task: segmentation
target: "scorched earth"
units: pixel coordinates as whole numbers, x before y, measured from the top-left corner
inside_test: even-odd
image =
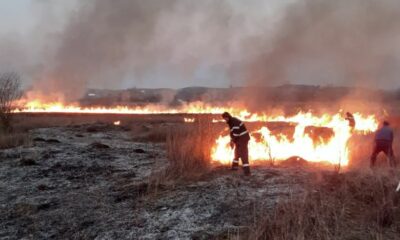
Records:
[[[199,180],[175,184],[162,183],[155,188],[148,185],[149,177],[154,178],[154,173],[168,165],[163,143],[149,143],[133,142],[128,130],[123,127],[110,124],[94,124],[38,129],[30,131],[32,143],[28,145],[1,151],[0,180],[0,239],[32,238],[37,239],[51,238],[58,239],[70,238],[99,239],[201,239],[233,237],[247,232],[262,214],[272,208],[279,201],[284,201],[303,191],[302,185],[316,173],[306,169],[262,166],[254,167],[252,178],[244,178],[241,172],[231,172],[223,166],[216,166]]]

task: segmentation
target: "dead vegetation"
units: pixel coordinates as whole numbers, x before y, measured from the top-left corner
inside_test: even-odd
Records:
[[[0,149],[7,149],[12,148],[23,145],[29,144],[32,141],[27,133],[8,133],[10,134],[2,135],[0,137]]]
[[[317,176],[308,182],[309,178],[302,169],[310,165],[301,159],[290,159],[280,167],[254,168],[254,175],[249,179],[243,179],[237,174],[211,166],[209,153],[216,135],[220,134],[225,124],[213,124],[209,121],[198,121],[190,124],[178,123],[131,123],[142,130],[129,132],[114,125],[75,125],[60,129],[43,129],[31,135],[36,147],[31,151],[37,151],[39,155],[23,157],[16,165],[11,158],[15,157],[11,153],[2,173],[14,171],[8,182],[20,175],[20,191],[30,193],[33,187],[39,191],[33,193],[52,196],[57,192],[57,199],[50,198],[43,201],[33,195],[26,199],[39,199],[35,202],[3,199],[10,206],[5,224],[20,231],[21,238],[31,233],[40,234],[55,231],[54,236],[65,237],[69,235],[81,236],[88,233],[93,238],[108,231],[120,231],[122,225],[114,224],[122,221],[137,237],[147,235],[149,239],[168,239],[168,233],[175,231],[178,237],[190,235],[194,239],[396,239],[399,233],[399,201],[394,191],[398,183],[395,173],[368,173],[352,172],[341,174],[311,173]],[[144,143],[132,143],[130,137],[141,135],[142,131],[146,133],[159,132],[166,138],[166,144]],[[106,188],[88,194],[86,188],[107,182]],[[41,221],[26,224],[21,219],[40,216]],[[60,180],[77,185],[71,190],[68,184],[59,184]],[[194,227],[187,231],[187,225],[182,222],[190,222]],[[55,218],[67,219],[71,220],[53,223]],[[113,238],[120,238],[127,232],[121,232]],[[155,185],[161,194],[152,190]],[[132,213],[125,209],[133,209],[138,212]],[[198,217],[209,210],[209,215]],[[275,209],[276,199],[281,199]],[[52,226],[63,227],[59,231]],[[78,191],[80,198],[73,197]],[[120,166],[122,158],[126,165]],[[163,229],[155,238],[158,229]],[[26,178],[25,171],[31,174]],[[152,146],[159,146],[156,151]],[[75,225],[70,228],[70,221]],[[39,225],[41,229],[32,228]],[[303,185],[306,191],[303,196]],[[86,144],[78,144],[82,140]],[[153,174],[149,175],[154,166]],[[15,190],[9,189],[9,194]],[[64,192],[74,193],[69,195]]]
[[[134,124],[131,126],[131,130],[132,140],[138,142],[148,142],[165,143],[166,141],[168,132],[169,132],[172,125],[170,124],[160,124],[156,125],[152,124]]]
[[[264,212],[257,213],[257,208],[250,213],[238,211],[237,215],[254,214],[255,226],[245,226],[247,228],[255,227],[250,231],[246,231],[245,239],[377,239],[395,239],[400,233],[400,224],[399,200],[394,191],[399,180],[392,173],[379,173],[375,175],[357,172],[350,172],[343,174],[321,174],[319,178],[306,184],[307,192],[302,197],[294,196],[281,202],[270,212]],[[112,206],[153,193],[154,188],[160,190],[166,187],[164,193],[172,191],[167,184],[175,184],[187,181],[196,182],[211,169],[210,149],[215,140],[215,136],[220,133],[224,124],[218,125],[206,120],[188,124],[173,122],[159,122],[151,123],[144,121],[131,122],[122,120],[123,124],[131,127],[131,136],[133,141],[140,141],[152,143],[159,142],[165,143],[168,159],[168,165],[162,162],[162,168],[157,168],[149,178],[135,184],[129,177],[125,185],[118,184],[115,189],[116,195]],[[54,125],[71,125],[83,122],[98,121],[98,116],[66,116],[58,117],[43,116],[31,119],[30,125],[26,129],[32,128],[33,124],[44,124],[46,118],[51,118]],[[28,134],[14,134],[14,137],[0,138],[0,148],[8,148],[29,142]],[[92,151],[99,151],[108,147],[95,142],[87,147]],[[105,131],[96,125],[96,129],[82,128],[85,135]],[[242,239],[241,230],[228,235],[233,239]],[[290,166],[297,165],[301,166],[305,163],[297,158],[295,162],[285,162]],[[34,164],[30,159],[23,159],[20,164],[26,166]],[[110,116],[105,121],[108,129],[114,119]],[[157,164],[157,155],[149,156],[149,159]],[[51,138],[42,140],[38,139],[35,141],[50,143]],[[142,150],[138,149],[131,152],[143,154]],[[257,179],[252,178],[252,182],[259,184]],[[367,158],[363,157],[363,162],[368,164]],[[28,124],[29,122],[21,120],[21,124]],[[225,211],[230,211],[232,206],[228,206]],[[233,175],[229,172],[222,174]],[[356,142],[363,142],[364,138]],[[251,225],[254,222],[245,222]]]
[[[4,149],[16,147],[25,144],[29,142],[29,138],[28,134],[20,133],[15,133],[13,130],[13,119],[14,115],[12,111],[13,111],[14,107],[14,102],[19,99],[21,95],[20,88],[20,78],[18,74],[13,72],[0,74],[0,149]]]
[[[212,147],[217,135],[222,130],[209,120],[197,121],[191,124],[184,124],[176,125],[168,129],[166,136],[166,149],[168,162],[168,166],[162,169],[161,171],[157,170],[152,173],[149,179],[149,192],[157,192],[158,189],[164,187],[165,184],[173,185],[182,180],[184,181],[188,180],[191,181],[198,179],[205,174],[211,169],[211,147]]]
[[[187,126],[171,129],[167,136],[166,146],[169,163],[169,166],[167,170],[170,176],[178,177],[187,177],[203,173],[210,167],[211,160],[210,155],[212,144],[214,140],[212,123],[208,122],[200,122]]]
[[[333,174],[322,177],[308,185],[308,191],[301,197],[296,197],[278,204],[271,214],[267,214],[258,220],[250,239],[274,239],[278,240],[289,239],[397,239],[400,234],[400,196],[395,192],[397,181],[396,174],[388,172],[371,173],[349,172],[344,174]]]
[[[13,116],[12,111],[14,107],[13,105],[15,100],[19,99],[21,95],[20,88],[20,78],[18,74],[12,72],[10,73],[6,73],[0,74],[0,125],[2,133],[9,133],[12,129],[12,118]]]

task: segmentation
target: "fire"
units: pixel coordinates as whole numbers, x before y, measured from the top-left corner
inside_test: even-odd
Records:
[[[265,126],[254,132],[249,143],[249,157],[251,161],[264,161],[269,160],[278,161],[287,159],[294,156],[297,156],[312,162],[328,162],[332,164],[340,164],[344,166],[348,165],[349,161],[349,154],[348,141],[353,134],[346,120],[340,114],[332,115],[326,114],[319,117],[309,113],[300,113],[292,117],[276,116],[269,117],[263,116],[258,121],[277,122],[284,122],[296,124],[293,138],[289,139],[286,135],[282,134],[273,135],[270,130]],[[230,138],[229,135],[220,135],[216,141],[215,145],[212,149],[212,159],[221,163],[226,164],[231,162],[234,155],[234,150],[229,147]],[[378,125],[377,121],[374,116],[363,117],[359,112],[353,115],[357,121],[355,132],[362,134],[377,130]],[[316,142],[305,130],[309,126],[332,128],[333,133],[332,137],[326,141],[321,140]],[[259,135],[259,138],[255,138],[254,135]]]
[[[195,118],[184,118],[184,122],[187,123],[194,123],[195,122]]]
[[[112,123],[116,126],[119,126],[121,123],[121,121],[116,121]]]
[[[300,112],[293,116],[287,117],[280,114],[269,115],[265,113],[252,113],[237,103],[224,104],[224,106],[234,106],[232,107],[224,107],[198,102],[183,104],[179,107],[173,107],[158,105],[149,105],[138,107],[119,106],[111,107],[83,107],[76,103],[69,104],[65,104],[61,102],[43,102],[39,100],[30,101],[24,100],[16,104],[19,108],[14,112],[43,113],[76,113],[111,114],[176,114],[180,113],[195,114],[220,114],[226,111],[246,122],[284,122],[292,124],[295,128],[293,137],[289,137],[283,134],[272,134],[270,129],[265,126],[251,133],[253,135],[249,144],[249,155],[251,161],[259,161],[272,160],[276,161],[288,159],[293,156],[298,156],[309,161],[316,162],[326,161],[335,164],[347,165],[349,162],[349,155],[348,142],[353,133],[363,134],[377,130],[378,123],[374,115],[365,116],[360,113],[354,113],[356,124],[354,131],[351,130],[342,114],[338,113],[333,115],[329,114],[325,114],[321,116],[317,116],[310,112]],[[211,156],[213,160],[227,165],[233,158],[233,150],[229,147],[230,135],[220,135],[212,148]],[[333,136],[327,140],[316,142],[305,129],[310,126],[330,128],[333,132]],[[184,122],[189,123],[195,122],[195,118],[184,118]],[[212,120],[214,122],[221,122],[220,118]],[[117,121],[113,123],[118,126],[121,121]],[[260,136],[256,138],[254,136]]]
[[[77,103],[65,104],[61,102],[43,102],[39,100],[33,100],[29,101],[23,100],[15,104],[19,108],[14,112],[21,113],[75,113],[108,114],[176,114],[180,113],[197,114],[219,114],[226,111],[230,112],[235,115],[242,115],[242,112],[246,112],[242,107],[222,107],[204,103],[205,102],[195,102],[183,104],[178,107],[171,107],[157,104],[151,105],[133,107],[127,106],[99,107],[82,107]],[[232,106],[238,106],[237,104],[231,103]]]

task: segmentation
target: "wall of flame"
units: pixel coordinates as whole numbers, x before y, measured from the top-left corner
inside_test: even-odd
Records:
[[[196,102],[180,106],[179,108],[170,108],[166,106],[156,105],[148,105],[144,107],[137,107],[117,106],[108,108],[106,107],[82,107],[77,104],[72,104],[66,105],[60,102],[53,102],[49,103],[38,100],[23,102],[16,103],[20,107],[14,112],[43,113],[70,113],[123,114],[174,114],[178,113],[199,114],[219,114],[226,111],[246,122],[287,122],[295,125],[294,136],[290,139],[282,134],[273,135],[270,130],[265,125],[252,133],[257,134],[262,138],[257,138],[252,137],[249,143],[249,155],[252,162],[269,160],[278,161],[287,159],[293,156],[297,156],[312,162],[320,162],[324,161],[334,164],[348,165],[349,161],[349,154],[348,141],[353,134],[365,134],[375,131],[378,127],[378,122],[376,116],[372,115],[365,116],[360,113],[354,113],[356,123],[356,127],[353,132],[348,125],[348,123],[340,113],[334,114],[324,114],[318,117],[310,112],[300,112],[293,116],[274,115],[270,115],[266,113],[251,113],[244,108],[235,106],[229,107],[211,105],[201,102]],[[211,151],[211,156],[213,160],[224,164],[229,164],[233,158],[233,150],[229,145],[230,139],[228,134],[218,136]],[[332,129],[334,133],[332,137],[327,141],[315,141],[307,134],[305,130],[307,126],[324,127]],[[191,123],[195,122],[195,118],[185,118],[184,122]],[[212,122],[220,122],[222,119],[216,118]]]

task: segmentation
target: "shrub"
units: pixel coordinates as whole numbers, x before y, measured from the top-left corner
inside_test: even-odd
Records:
[[[12,116],[13,105],[15,100],[19,99],[21,95],[20,90],[20,79],[17,73],[4,73],[0,75],[0,118],[1,130],[4,132],[8,132],[11,130]]]

